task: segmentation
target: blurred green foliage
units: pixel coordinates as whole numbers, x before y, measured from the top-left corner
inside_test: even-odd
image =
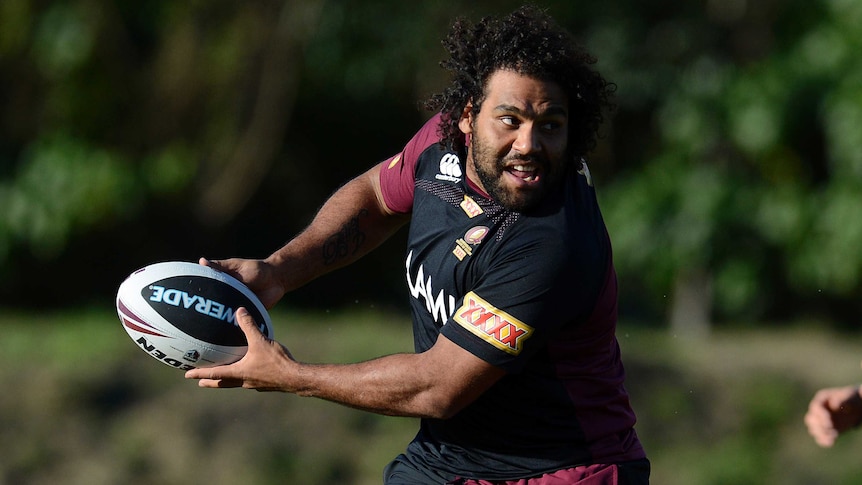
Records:
[[[855,214],[862,200],[862,157],[859,150],[861,101],[859,79],[862,6],[855,2],[825,0],[813,2],[706,2],[701,16],[683,12],[663,18],[661,26],[644,24],[644,36],[663,35],[665,44],[676,47],[657,51],[657,42],[631,43],[619,49],[630,62],[620,62],[621,79],[631,79],[642,72],[653,83],[650,121],[654,138],[637,159],[628,159],[602,197],[605,211],[615,239],[620,272],[640,277],[651,296],[667,294],[677,278],[684,278],[693,270],[705,270],[711,275],[717,312],[724,317],[755,318],[784,305],[787,318],[806,307],[787,303],[794,296],[808,299],[826,296],[853,300],[859,296],[862,253],[855,249],[862,245],[862,219]],[[662,70],[661,55],[673,55],[673,68]],[[626,85],[620,85],[620,98],[625,99]],[[625,143],[625,138],[615,137],[614,143]]]
[[[397,151],[426,116],[417,103],[444,85],[439,42],[454,16],[509,12],[519,1],[442,2],[334,1],[197,2],[78,0],[4,0],[0,5],[0,290],[4,304],[42,305],[27,295],[47,295],[59,306],[107,296],[127,272],[158,259],[266,255],[305,224],[326,196],[353,174]],[[702,287],[704,313],[718,319],[788,318],[815,312],[848,322],[858,316],[862,271],[862,150],[862,4],[853,0],[723,1],[611,0],[602,2],[539,0],[599,58],[598,68],[617,85],[617,106],[592,161],[628,302],[623,309],[643,318],[661,318],[685,299],[676,289]],[[346,277],[378,292],[327,283],[325,304],[397,297],[398,246]],[[43,278],[47,274],[88,275],[91,284],[72,284],[72,278]]]
[[[128,164],[124,163],[119,155],[65,135],[57,135],[36,140],[22,156],[18,171],[10,181],[0,187],[0,204],[6,209],[3,239],[19,239],[39,255],[47,259],[61,253],[70,238],[100,221],[122,215],[142,194],[136,196],[135,178]]]
[[[383,467],[406,447],[418,428],[416,420],[375,415],[319,400],[277,393],[200,389],[176,370],[152,360],[125,335],[114,315],[106,310],[78,310],[53,313],[0,313],[0,385],[9,390],[0,396],[0,483],[23,485],[51,483],[70,485],[181,483],[236,484],[380,484]],[[808,328],[717,330],[708,342],[692,342],[672,337],[668,332],[621,322],[620,343],[626,363],[627,386],[638,416],[637,431],[652,461],[652,483],[664,485],[858,484],[862,468],[858,458],[862,440],[861,431],[847,433],[830,449],[819,448],[807,433],[802,420],[808,401],[818,387],[844,384],[858,379],[859,337]],[[310,362],[352,362],[413,348],[408,315],[365,308],[348,312],[272,312],[277,336],[297,358]]]

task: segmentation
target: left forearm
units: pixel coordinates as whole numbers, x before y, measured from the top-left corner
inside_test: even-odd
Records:
[[[248,350],[245,356],[234,364],[216,367],[192,369],[185,374],[187,378],[198,379],[201,387],[240,387],[264,391],[279,391],[323,399],[360,409],[386,415],[443,419],[450,417],[477,398],[504,375],[505,371],[482,360],[441,335],[431,349],[421,353],[394,354],[355,364],[309,364],[297,362],[283,345],[262,335],[246,310],[241,308],[237,312],[237,320],[248,341]]]
[[[447,401],[438,397],[440,393],[434,378],[422,364],[423,354],[393,354],[365,362],[352,364],[305,364],[295,363],[296,367],[292,370],[283,390],[303,396],[320,398],[347,406],[384,415],[429,418],[442,418],[449,414]]]

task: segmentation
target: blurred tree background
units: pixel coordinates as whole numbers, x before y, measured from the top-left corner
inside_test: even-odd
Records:
[[[302,0],[257,2],[140,0],[2,0],[0,9],[0,299],[3,307],[25,309],[109,304],[120,281],[132,270],[158,260],[265,256],[306,225],[322,201],[349,177],[397,151],[427,116],[418,103],[445,85],[440,40],[457,14],[472,17],[509,12],[519,1],[427,2]],[[617,87],[617,109],[604,128],[604,137],[591,162],[612,237],[623,290],[623,316],[645,322],[668,322],[676,332],[703,336],[714,322],[780,322],[817,315],[844,327],[858,321],[862,283],[862,48],[862,3],[855,0],[544,1],[539,1],[599,58],[598,67]],[[290,305],[326,307],[403,303],[401,236],[361,263],[287,297]]]

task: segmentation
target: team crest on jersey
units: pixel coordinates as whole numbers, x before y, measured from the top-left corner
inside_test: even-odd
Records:
[[[482,242],[489,231],[489,228],[485,226],[475,226],[467,231],[463,239],[468,243],[472,245],[477,245]]]
[[[452,153],[445,153],[440,161],[439,168],[439,173],[434,177],[439,180],[456,183],[460,182],[463,174],[458,156]]]
[[[461,209],[466,213],[469,218],[473,218],[485,212],[482,209],[474,199],[467,195],[464,195],[464,200],[460,204]]]
[[[487,234],[488,234],[489,230],[486,226],[475,226],[467,231],[463,238],[456,239],[456,245],[452,252],[461,261],[463,261],[465,257],[473,255],[473,246],[480,244]]]
[[[534,329],[530,326],[492,305],[471,291],[464,298],[463,305],[454,313],[453,320],[472,333],[497,348],[512,355],[519,355],[523,349],[524,341],[530,337]]]

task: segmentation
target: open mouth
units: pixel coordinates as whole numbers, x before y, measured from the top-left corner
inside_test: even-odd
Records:
[[[522,165],[518,164],[507,167],[507,171],[514,176],[524,181],[529,183],[537,181],[539,178],[539,171],[537,166],[533,165]]]

